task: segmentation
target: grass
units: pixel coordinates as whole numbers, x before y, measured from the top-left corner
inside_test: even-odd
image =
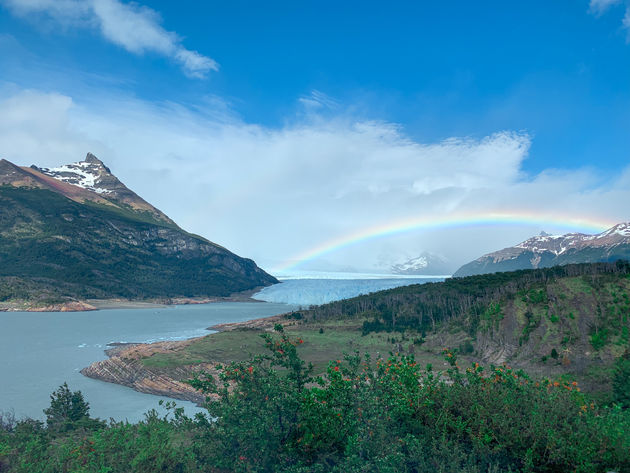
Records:
[[[403,352],[408,353],[411,347],[418,362],[422,364],[443,362],[442,357],[413,344],[413,337],[407,337],[403,340],[399,333],[372,333],[363,337],[356,320],[296,325],[285,329],[292,338],[300,338],[305,342],[299,346],[300,357],[313,364],[315,373],[324,372],[330,359],[342,359],[345,353],[353,353],[358,350],[360,354],[369,353],[372,358],[380,357],[387,358],[391,352],[396,352],[399,344],[403,346]],[[227,363],[247,360],[253,355],[268,353],[260,336],[265,331],[257,329],[238,329],[209,335],[179,349],[166,353],[158,353],[144,359],[143,363],[146,367],[169,371],[182,366],[213,362]],[[392,337],[396,339],[395,343],[391,342]]]

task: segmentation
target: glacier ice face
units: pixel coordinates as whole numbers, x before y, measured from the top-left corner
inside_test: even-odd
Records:
[[[252,296],[255,299],[268,302],[285,303],[304,307],[323,304],[360,295],[387,289],[414,284],[443,281],[445,278],[402,278],[367,279],[295,279],[285,280],[279,284],[273,285],[265,288]]]

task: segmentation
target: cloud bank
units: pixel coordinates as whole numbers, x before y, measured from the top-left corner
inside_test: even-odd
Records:
[[[187,49],[181,44],[181,40],[176,33],[165,30],[161,25],[158,13],[151,9],[134,3],[125,3],[119,0],[2,0],[3,4],[15,15],[24,18],[30,18],[34,15],[42,16],[66,28],[81,27],[95,29],[108,41],[134,54],[154,53],[167,57],[180,65],[187,76],[195,78],[203,78],[211,71],[217,71],[219,66],[214,60],[195,51]]]
[[[549,169],[533,176],[522,172],[533,139],[525,132],[501,131],[485,137],[456,137],[433,143],[421,143],[410,138],[401,127],[393,123],[362,120],[340,111],[330,118],[306,111],[279,129],[244,122],[234,114],[210,104],[203,110],[172,104],[155,104],[124,96],[100,100],[91,96],[89,105],[77,97],[31,90],[13,90],[0,97],[0,156],[23,165],[52,166],[79,160],[90,150],[102,159],[126,184],[177,221],[184,228],[204,236],[271,269],[314,246],[357,230],[411,217],[433,217],[489,211],[527,211],[558,215],[591,216],[615,221],[628,220],[627,204],[630,200],[630,168],[610,179],[588,169],[568,170]],[[558,228],[534,228],[530,225],[514,225],[497,231],[496,227],[465,228],[405,234],[368,242],[328,256],[315,264],[328,269],[372,269],[428,250],[443,254],[460,264],[488,251],[513,244],[541,230],[566,231],[559,220]]]

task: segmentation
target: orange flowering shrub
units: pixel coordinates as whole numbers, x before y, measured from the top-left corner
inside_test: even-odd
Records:
[[[592,472],[630,469],[630,419],[626,412],[601,409],[589,402],[576,383],[552,381],[534,382],[522,371],[506,366],[483,367],[476,363],[465,369],[460,368],[456,353],[445,348],[444,355],[449,367],[446,371],[436,372],[430,366],[420,367],[411,355],[373,360],[356,353],[330,363],[324,376],[314,377],[298,355],[299,340],[293,341],[279,328],[279,338],[264,337],[271,354],[243,364],[235,364],[223,371],[228,384],[234,382],[234,389],[219,391],[220,399],[209,406],[210,413],[218,420],[209,426],[221,448],[215,453],[213,466],[235,471],[434,471],[438,466],[444,471],[565,471]],[[252,376],[239,377],[245,366],[253,366]]]

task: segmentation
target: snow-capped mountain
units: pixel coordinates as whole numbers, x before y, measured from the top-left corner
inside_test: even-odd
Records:
[[[117,204],[121,203],[131,207],[136,210],[148,212],[153,217],[168,223],[174,223],[167,216],[140,197],[128,188],[113,174],[107,166],[92,153],[88,153],[84,160],[54,168],[40,168],[34,165],[29,168],[21,168],[31,172],[34,178],[42,182],[42,175],[73,186],[71,190],[74,195],[79,195],[81,199],[99,202],[105,201]],[[77,187],[89,192],[77,193]]]
[[[115,192],[111,187],[107,181],[111,181],[108,177],[112,176],[111,171],[98,158],[89,152],[84,161],[63,165],[57,168],[38,168],[33,165],[32,168],[38,170],[44,174],[65,182],[90,190],[99,194],[111,194]],[[114,177],[115,181],[120,181]]]
[[[395,264],[391,266],[390,271],[395,274],[420,275],[443,275],[450,274],[449,262],[443,256],[428,252],[423,252],[422,254],[401,263]]]
[[[276,279],[263,271],[252,260],[243,258],[204,238],[187,232],[120,182],[99,159],[89,153],[84,161],[54,168],[22,167],[0,158],[0,287],[28,303],[36,305],[50,300],[75,301],[84,298],[126,298],[130,299],[228,296],[233,293],[278,283]]]
[[[562,235],[550,235],[544,232],[512,247],[506,248],[483,256],[463,266],[454,273],[455,277],[523,269],[528,269],[575,263],[610,261],[630,258],[630,223],[621,223],[599,234],[593,235],[578,233],[570,233]]]

